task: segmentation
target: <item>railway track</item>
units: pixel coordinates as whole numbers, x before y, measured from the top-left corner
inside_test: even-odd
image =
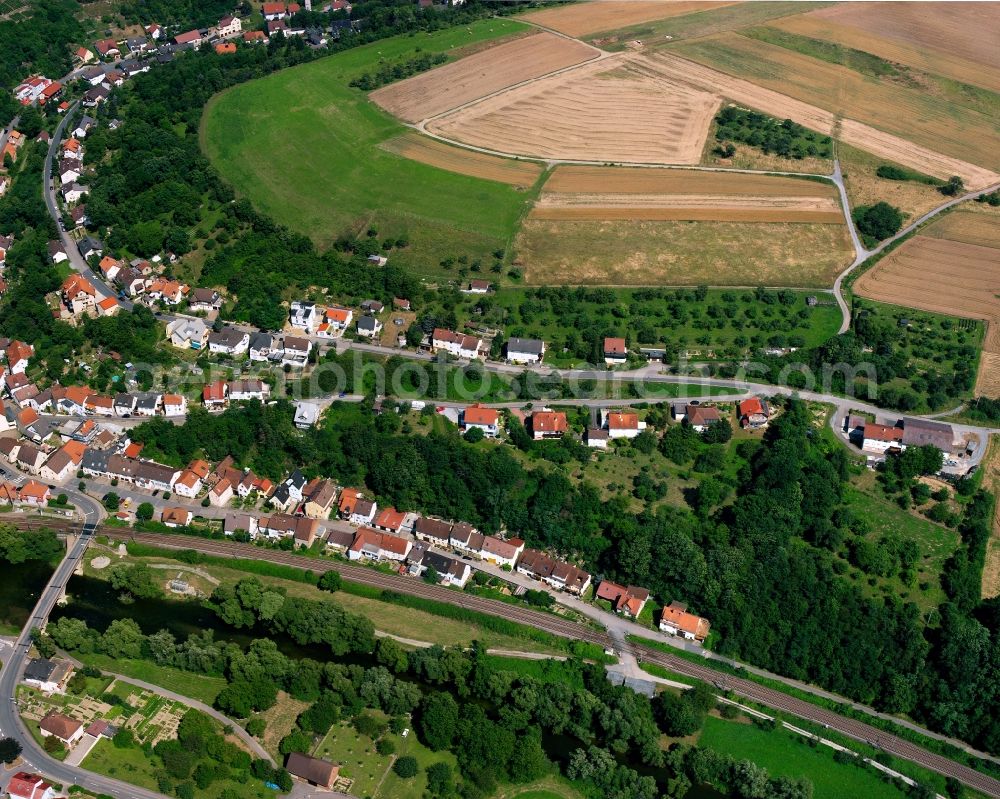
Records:
[[[180,535],[145,533],[112,527],[99,527],[95,533],[121,537],[128,532],[133,541],[167,549],[192,550],[211,555],[262,560],[321,573],[335,569],[346,579],[360,584],[437,601],[521,623],[561,637],[589,642],[606,647],[614,645],[611,636],[580,624],[545,613],[424,583],[413,578],[379,572],[365,567],[307,557],[277,550],[265,549],[250,544]],[[949,777],[954,777],[966,785],[987,795],[1000,799],[1000,780],[862,722],[745,679],[727,674],[631,640],[627,648],[643,660],[686,676],[702,680],[762,705],[812,722]],[[22,529],[49,529],[64,533],[80,533],[80,524],[63,520],[34,519],[27,517],[10,521]]]
[[[823,725],[855,740],[866,743],[905,760],[909,760],[946,776],[953,777],[972,788],[994,797],[1000,797],[1000,780],[928,750],[918,745],[859,721],[739,677],[733,676],[638,643],[633,641],[634,648],[644,660],[683,675],[703,680],[770,708]]]

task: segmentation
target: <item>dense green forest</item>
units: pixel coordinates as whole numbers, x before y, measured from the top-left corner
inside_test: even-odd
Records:
[[[406,435],[396,414],[373,415],[355,406],[334,405],[326,426],[297,435],[282,404],[265,409],[255,404],[215,416],[197,413],[182,427],[155,420],[134,429],[133,437],[179,462],[196,454],[199,441],[212,459],[230,454],[267,474],[305,464],[308,473],[331,476],[345,485],[364,485],[383,503],[468,521],[488,530],[514,530],[533,546],[550,547],[582,561],[594,571],[623,582],[648,586],[661,601],[685,600],[712,620],[720,652],[824,687],[888,711],[908,713],[936,729],[1000,752],[1000,698],[990,676],[1000,663],[1000,602],[977,599],[993,496],[975,489],[957,526],[963,543],[946,564],[942,582],[949,601],[929,617],[892,595],[874,596],[842,574],[843,553],[852,552],[864,529],[842,498],[851,470],[845,448],[816,434],[806,407],[793,401],[760,443],[744,441],[733,447],[742,464],[732,478],[711,468],[685,507],[665,506],[635,515],[625,494],[604,501],[595,487],[575,484],[557,467],[525,468],[506,447],[469,445],[454,434]],[[684,425],[674,425],[652,446],[677,465],[693,464],[714,448]],[[909,490],[918,475],[934,468],[910,454],[886,479],[893,491]]]
[[[0,127],[5,127],[21,108],[9,91],[28,76],[37,72],[58,80],[72,69],[70,44],[82,44],[84,32],[76,16],[81,8],[75,0],[30,0],[26,13],[0,23]]]

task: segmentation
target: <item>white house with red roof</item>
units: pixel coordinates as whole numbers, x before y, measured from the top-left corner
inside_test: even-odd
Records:
[[[872,423],[866,423],[864,427],[863,440],[863,450],[876,453],[884,453],[891,449],[905,449],[903,428]]]
[[[649,591],[644,588],[633,586],[623,586],[607,580],[603,580],[598,587],[594,597],[610,602],[614,611],[637,619],[649,597]]]
[[[708,620],[688,612],[686,604],[675,601],[662,610],[659,625],[660,630],[670,635],[679,636],[688,640],[704,641],[709,634],[710,624]]]
[[[221,38],[230,38],[239,35],[242,31],[242,25],[241,20],[237,17],[230,15],[219,20],[216,29],[217,36]]]
[[[548,438],[559,438],[568,431],[568,421],[565,413],[546,410],[532,412],[530,419],[530,425],[534,441]]]
[[[499,415],[496,409],[484,407],[478,403],[465,409],[462,415],[461,425],[464,430],[477,429],[481,430],[486,437],[495,438],[499,431]]]
[[[446,352],[459,358],[474,359],[479,357],[482,340],[474,336],[436,327],[433,331],[431,340],[432,348],[435,352]]]
[[[87,312],[95,307],[98,295],[96,289],[90,281],[82,275],[74,272],[65,279],[61,288],[63,302],[67,310],[74,316]]]
[[[759,429],[765,427],[768,423],[770,411],[768,404],[765,400],[759,397],[752,397],[742,401],[738,405],[738,412],[739,422],[742,428],[747,429]]]
[[[602,410],[602,427],[608,431],[609,438],[634,438],[646,428],[646,423],[639,420],[638,413],[633,411],[616,411]]]
[[[7,792],[10,799],[53,799],[56,795],[54,788],[46,782],[40,775],[21,771],[13,775],[8,783]]]
[[[628,353],[625,338],[605,337],[603,348],[605,363],[610,366],[623,364],[626,362]]]

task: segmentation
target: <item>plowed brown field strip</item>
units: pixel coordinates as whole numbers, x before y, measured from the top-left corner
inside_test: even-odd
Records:
[[[560,6],[530,13],[522,17],[527,21],[576,37],[627,27],[638,24],[732,5],[736,2],[708,2],[704,0],[675,0],[671,2],[634,0],[607,0],[600,2],[591,2]]]
[[[630,55],[631,62],[644,64],[649,70],[666,78],[688,83],[779,118],[789,118],[817,131],[833,134],[835,114],[818,106],[742,79],[705,65],[668,53],[658,52],[640,55]],[[840,125],[840,137],[849,144],[936,177],[946,179],[952,175],[961,175],[969,188],[981,188],[1000,181],[1000,175],[990,170],[935,151],[855,120],[844,118]]]
[[[473,177],[496,181],[523,188],[531,187],[543,173],[544,167],[538,163],[508,159],[455,147],[426,136],[412,132],[384,142],[381,147],[389,152],[442,169]]]
[[[719,105],[718,96],[659,75],[648,76],[616,69],[627,62],[614,58],[589,64],[512,89],[429,122],[427,129],[461,143],[529,157],[627,162],[698,164],[711,121]]]
[[[459,60],[384,87],[370,93],[370,98],[387,111],[408,122],[418,122],[521,82],[594,58],[597,54],[593,47],[549,33],[542,32],[491,47]]]
[[[811,13],[788,17],[768,23],[772,27],[812,38],[831,42],[873,54],[887,60],[1000,92],[1000,65],[991,66],[985,62],[956,55],[967,51],[959,49],[954,53],[902,41],[885,35],[881,26],[867,29],[854,24],[855,10],[863,6],[869,6],[867,17],[877,6],[896,5],[892,3],[867,4],[848,3]],[[934,6],[929,4],[905,4],[911,8],[922,6],[924,11]],[[950,3],[949,6],[966,5],[961,3]],[[1000,42],[1000,32],[993,39]]]
[[[985,320],[988,324],[975,392],[995,396],[1000,384],[1000,249],[919,234],[881,261],[855,283],[854,290],[858,295],[878,301],[961,317]],[[967,222],[949,222],[947,217],[928,228],[926,234],[939,233],[950,225],[958,230]],[[972,214],[956,214],[952,216],[976,216]]]
[[[692,195],[696,194],[772,196],[837,197],[836,188],[831,183],[776,176],[675,169],[627,168],[561,165],[556,168],[544,187],[545,193],[566,193],[681,194]]]

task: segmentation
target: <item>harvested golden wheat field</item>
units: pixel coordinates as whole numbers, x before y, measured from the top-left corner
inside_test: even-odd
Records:
[[[663,76],[650,76],[636,73],[627,61],[614,57],[538,80],[491,97],[430,122],[428,130],[464,144],[487,148],[504,153],[543,158],[619,162],[697,164],[701,158],[704,142],[719,103],[718,96]]]
[[[1000,249],[1000,215],[996,214],[979,213],[971,210],[953,212],[944,216],[923,231],[924,235],[980,246]]]
[[[385,142],[380,146],[385,150],[415,161],[460,174],[504,183],[521,188],[527,188],[533,185],[545,170],[540,163],[503,158],[459,148],[415,132],[410,132]]]
[[[844,219],[834,185],[813,181],[774,176],[683,170],[572,166],[559,166],[546,183],[543,192],[529,216],[534,219],[561,220],[686,220],[697,221],[842,223]]]
[[[886,13],[879,7],[896,4],[888,3],[875,4],[849,3],[806,14],[787,17],[768,23],[771,27],[869,53],[886,60],[1000,92],[1000,66],[962,56],[969,51],[959,48],[952,53],[937,46],[916,44],[886,35],[880,20]],[[994,41],[1000,41],[1000,32],[997,28],[1000,15],[993,13],[990,22]],[[909,8],[925,14],[936,7],[929,4],[906,4]],[[954,3],[950,6],[962,6],[975,4]]]
[[[904,2],[879,2],[875,3],[841,3],[813,12],[811,16],[875,33],[879,36],[927,51],[961,55],[975,63],[1000,68],[1000,21],[995,3],[957,2],[914,3]]]
[[[812,224],[619,220],[613,221],[557,221],[527,219],[515,242],[518,263],[524,267],[526,283],[533,285],[761,285],[828,288],[853,255],[845,224]]]
[[[540,32],[490,47],[458,60],[381,88],[371,93],[370,98],[387,111],[408,122],[418,122],[519,83],[594,58],[598,53],[591,46],[546,32]]]
[[[899,181],[882,178],[877,175],[877,168],[882,165],[900,166],[889,161],[840,142],[838,153],[851,208],[885,201],[896,207],[903,213],[905,222],[909,222],[940,205],[944,200],[937,186],[915,181]]]
[[[529,13],[522,18],[526,21],[576,37],[619,29],[638,24],[732,5],[736,2],[709,2],[705,0],[673,0],[666,2],[659,0],[608,0],[600,2],[590,2],[560,6]]]
[[[632,61],[642,64],[650,71],[669,79],[693,85],[781,119],[788,118],[819,132],[832,134],[837,120],[834,113],[811,103],[737,77],[715,68],[665,52],[628,56]],[[969,188],[985,187],[1000,180],[1000,174],[914,143],[906,139],[846,117],[840,121],[839,137],[854,146],[933,176],[945,179],[953,175],[961,175]],[[892,109],[883,105],[879,113],[888,117]],[[790,87],[791,83],[775,81],[776,85]]]

